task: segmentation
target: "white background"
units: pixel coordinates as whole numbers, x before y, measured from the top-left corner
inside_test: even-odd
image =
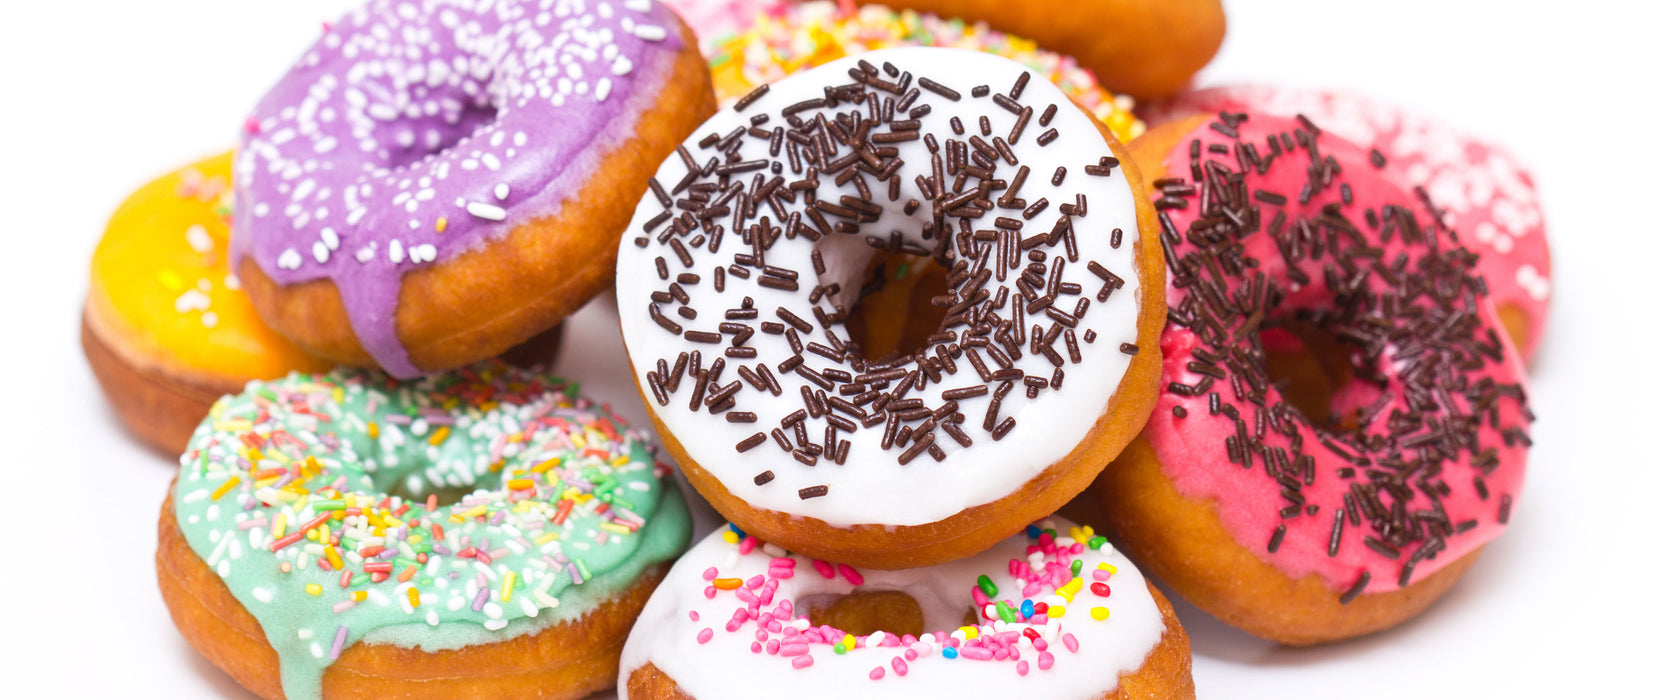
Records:
[[[1553,324],[1532,374],[1537,424],[1527,486],[1510,530],[1452,592],[1419,618],[1385,634],[1323,648],[1296,651],[1256,640],[1179,604],[1195,649],[1195,681],[1203,697],[1323,697],[1356,693],[1364,698],[1617,696],[1673,693],[1655,682],[1674,662],[1676,613],[1671,509],[1677,484],[1673,308],[1680,246],[1675,169],[1680,162],[1674,11],[1657,2],[1560,2],[1227,0],[1230,30],[1220,55],[1200,79],[1205,84],[1248,78],[1292,85],[1358,88],[1501,140],[1532,164],[1548,215],[1556,272]],[[104,405],[75,341],[89,256],[112,208],[133,188],[164,171],[230,145],[247,109],[315,35],[354,0],[152,0],[145,2],[5,2],[0,7],[0,295],[4,308],[0,473],[9,480],[0,517],[0,697],[247,697],[194,653],[173,629],[156,590],[152,566],[155,520],[173,465],[128,440]],[[597,302],[574,319],[561,371],[627,411],[637,405],[610,311]]]

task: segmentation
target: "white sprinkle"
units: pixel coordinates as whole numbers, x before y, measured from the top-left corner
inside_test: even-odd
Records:
[[[435,260],[437,255],[437,250],[435,246],[431,244],[422,244],[411,249],[411,255],[418,255],[419,259],[415,262],[430,262]]]
[[[614,75],[622,76],[630,73],[633,68],[633,63],[626,57],[620,54],[612,63],[611,70]]]
[[[330,137],[326,137],[316,142],[313,149],[316,154],[324,154],[329,152],[336,148],[337,144],[336,138]]]
[[[209,328],[215,328],[219,321],[219,317],[214,311],[206,311],[201,316],[201,322],[204,327]]]
[[[392,263],[401,263],[403,258],[403,248],[401,243],[396,240],[391,240],[389,246],[389,258]]]
[[[499,169],[501,165],[500,160],[493,154],[487,153],[482,156],[482,163],[491,171],[495,171]]]
[[[494,190],[495,197],[499,200],[504,200],[509,196],[510,190],[509,186],[505,183],[498,183]]]
[[[295,270],[301,266],[302,257],[295,249],[289,248],[282,252],[277,261],[277,265],[282,269]]]
[[[231,290],[240,290],[241,288],[240,282],[236,276],[230,273],[231,274],[226,275],[223,281],[224,286]]]
[[[267,603],[272,602],[275,592],[271,589],[260,587],[252,588],[251,596],[260,602]]]
[[[358,250],[355,256],[358,262],[367,263],[373,258],[376,253],[376,244],[370,243],[359,250]]]
[[[298,638],[301,640],[308,640],[312,638],[314,634],[313,629],[304,628],[297,631]]]
[[[186,240],[193,251],[200,253],[206,253],[210,252],[214,244],[206,229],[201,225],[194,224],[186,229]]]
[[[323,242],[329,250],[336,251],[339,247],[341,240],[332,228],[328,227],[321,230],[321,238]]]
[[[667,35],[666,29],[656,25],[637,25],[632,33],[639,38],[650,41],[663,41]]]
[[[428,625],[435,627],[440,624],[440,619],[438,613],[434,610],[429,610],[426,615],[426,621]]]
[[[607,78],[601,78],[598,82],[595,89],[595,99],[599,102],[604,101],[610,94],[612,87],[611,81]]]
[[[317,262],[323,264],[327,262],[329,258],[330,252],[326,244],[322,241],[315,241],[312,246],[312,252],[313,256]]]
[[[506,627],[508,624],[507,620],[493,619],[485,621],[484,626],[487,630],[496,631]]]
[[[494,221],[503,221],[506,217],[506,211],[502,208],[492,204],[480,202],[469,202],[466,206],[468,213],[474,216],[484,219]]]
[[[207,295],[197,289],[188,289],[176,298],[174,305],[177,312],[183,314],[195,311],[203,311],[209,308],[211,301]]]
[[[645,12],[650,10],[651,8],[649,0],[627,0],[624,4],[627,9],[636,11]]]

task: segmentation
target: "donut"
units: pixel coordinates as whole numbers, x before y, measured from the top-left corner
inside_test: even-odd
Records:
[[[1029,3],[1016,0],[879,0],[885,7],[931,12],[940,16],[988,23],[992,28],[1034,41],[1049,50],[1068,55],[1095,74],[1105,88],[1145,101],[1170,96],[1184,87],[1215,56],[1225,33],[1225,19],[1220,0],[1073,0]]]
[[[575,384],[493,361],[405,383],[373,371],[345,368],[257,383],[217,402],[192,439],[158,521],[157,579],[174,622],[191,645],[251,692],[270,700],[360,697],[580,697],[611,687],[621,646],[638,612],[672,560],[689,542],[692,524],[669,469],[654,462],[652,443],[608,409],[579,396]]]
[[[232,154],[222,154],[188,165],[155,180],[132,194],[114,213],[92,259],[89,289],[82,316],[81,342],[91,369],[120,420],[146,444],[173,457],[183,452],[192,433],[217,398],[240,391],[250,380],[277,378],[291,372],[322,372],[331,365],[307,354],[263,324],[227,265],[228,218],[231,214],[230,175]],[[510,350],[503,358],[523,366],[546,368],[557,353],[559,329],[546,332]]]
[[[616,241],[648,176],[681,140],[715,110],[705,66],[685,25],[663,5],[645,0],[556,3],[539,0],[445,0],[419,4],[375,0],[334,23],[262,100],[246,123],[236,164],[232,264],[265,322],[305,350],[336,363],[380,367],[399,378],[456,367],[494,355],[551,326],[610,285]]]
[[[1164,122],[1194,114],[1253,111],[1284,115],[1305,114],[1317,125],[1363,147],[1377,150],[1386,161],[1385,170],[1426,191],[1430,205],[1440,210],[1445,222],[1460,233],[1460,243],[1480,257],[1476,268],[1489,282],[1489,294],[1502,324],[1530,364],[1544,333],[1552,290],[1551,260],[1544,217],[1532,176],[1518,159],[1501,146],[1463,134],[1449,126],[1355,93],[1288,89],[1256,84],[1196,90],[1148,107],[1150,115]]]
[[[1132,113],[1132,98],[1112,95],[1098,83],[1094,75],[1067,56],[1039,49],[1032,41],[991,30],[986,24],[944,19],[931,13],[893,10],[880,5],[842,6],[829,2],[789,3],[742,2],[742,6],[760,5],[758,15],[732,19],[733,25],[714,18],[707,24],[720,27],[710,31],[698,29],[703,51],[712,66],[713,85],[721,104],[732,102],[760,84],[777,81],[796,71],[866,51],[914,45],[941,46],[986,51],[1023,63],[1053,81],[1125,143],[1142,133],[1144,126]],[[675,5],[681,13],[692,2]],[[695,10],[708,19],[707,10]]]
[[[1525,370],[1511,340],[1499,325],[1474,255],[1428,213],[1427,203],[1387,174],[1381,156],[1301,119],[1251,113],[1195,116],[1154,128],[1133,144],[1146,180],[1154,184],[1171,278],[1159,400],[1140,438],[1128,446],[1094,488],[1132,559],[1193,604],[1254,635],[1294,645],[1332,641],[1388,628],[1416,614],[1447,590],[1505,528],[1523,481],[1530,437]]]
[[[925,568],[884,571],[855,568],[797,555],[724,526],[681,558],[653,595],[627,641],[620,665],[618,695],[625,700],[741,698],[747,688],[753,697],[866,697],[877,692],[896,697],[937,693],[962,698],[1194,698],[1189,641],[1170,604],[1112,544],[1065,519],[1053,518],[1026,529],[974,557]]]
[[[1054,510],[1082,490],[1139,430],[1155,395],[1164,275],[1155,227],[1136,169],[1117,142],[1053,84],[1005,57],[958,49],[911,47],[870,52],[807,70],[753,91],[703,126],[661,166],[620,245],[617,289],[624,343],[656,430],[695,488],[728,519],[761,539],[825,560],[878,568],[924,566],[976,554]],[[871,357],[850,339],[848,324],[868,321],[852,311],[882,268],[901,270],[913,263],[940,267],[941,293],[925,301],[938,323],[911,351]]]

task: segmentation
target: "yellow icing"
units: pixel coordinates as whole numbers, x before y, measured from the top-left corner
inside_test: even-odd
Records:
[[[229,189],[232,154],[226,153],[172,172],[140,188],[117,208],[92,259],[89,305],[129,352],[160,364],[237,379],[275,378],[293,371],[322,372],[331,365],[308,355],[263,324],[245,293],[238,289],[227,264],[228,220],[232,198]]]

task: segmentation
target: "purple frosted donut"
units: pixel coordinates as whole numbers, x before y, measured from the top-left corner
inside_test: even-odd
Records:
[[[246,125],[238,153],[231,261],[265,321],[308,351],[340,363],[378,366],[401,378],[462,365],[494,354],[554,324],[610,283],[617,240],[658,162],[715,109],[705,67],[688,29],[670,10],[650,0],[375,0],[333,23],[259,103]]]

